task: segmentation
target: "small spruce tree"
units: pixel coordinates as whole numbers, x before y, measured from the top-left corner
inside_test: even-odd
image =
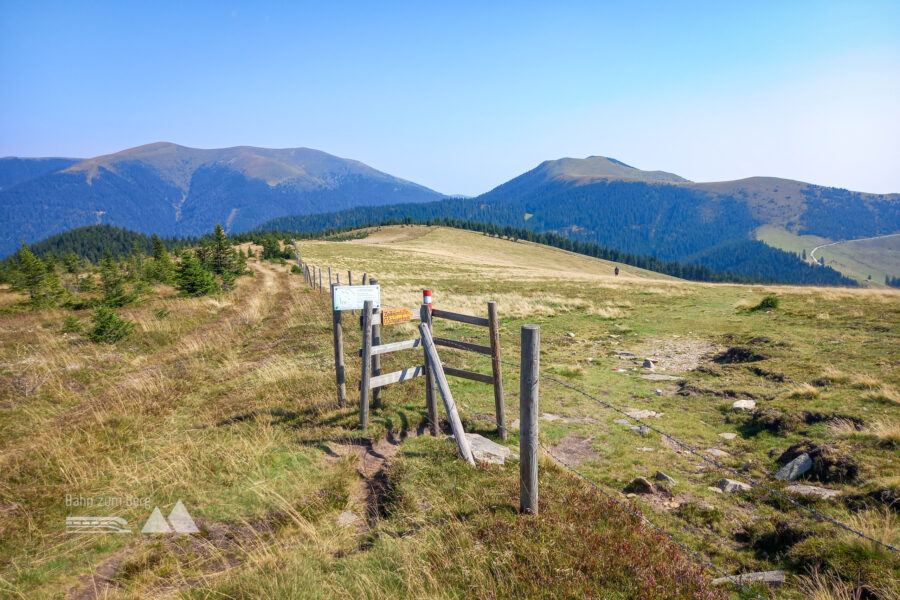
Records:
[[[100,305],[91,319],[94,326],[87,334],[89,339],[94,342],[114,343],[130,335],[135,327],[134,323],[123,319],[117,316],[111,309],[106,306]]]
[[[177,281],[177,285],[183,295],[190,296],[201,296],[214,292],[218,287],[212,274],[204,268],[197,256],[186,250],[181,257],[181,261],[178,268]]]

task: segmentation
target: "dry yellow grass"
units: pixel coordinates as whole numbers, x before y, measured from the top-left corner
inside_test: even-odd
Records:
[[[810,575],[798,577],[798,586],[802,594],[809,600],[861,600],[863,589],[849,586],[834,575],[821,573],[818,569],[814,569]]]
[[[879,389],[867,392],[863,395],[863,399],[872,402],[892,404],[900,404],[900,393],[890,386],[882,385]]]
[[[803,383],[789,391],[788,397],[794,399],[810,399],[815,398],[820,395],[820,390],[808,383]]]

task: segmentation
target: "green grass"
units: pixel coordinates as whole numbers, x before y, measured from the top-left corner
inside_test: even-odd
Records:
[[[544,456],[541,471],[541,516],[516,516],[518,465],[468,467],[456,457],[453,443],[425,435],[391,446],[376,504],[367,504],[358,455],[347,451],[361,435],[378,443],[391,431],[414,430],[425,418],[422,379],[385,388],[383,408],[372,410],[370,430],[360,433],[355,405],[360,333],[349,314],[344,323],[350,407],[336,407],[327,296],[309,292],[289,267],[250,261],[256,277],[240,280],[235,292],[211,299],[179,298],[171,288],[157,287],[151,299],[119,311],[136,325],[132,336],[114,344],[90,344],[77,331],[59,332],[67,315],[87,321],[88,311],[29,311],[16,308],[21,297],[0,290],[0,441],[0,590],[12,597],[57,598],[98,566],[111,565],[112,597],[514,597],[705,598],[712,572],[704,571]],[[854,482],[818,484],[841,490],[848,502],[816,502],[815,507],[848,522],[870,492],[897,490],[895,434],[900,408],[896,402],[899,293],[891,291],[693,284],[627,268],[616,278],[610,264],[551,249],[444,229],[399,226],[345,242],[303,242],[302,255],[314,264],[379,278],[385,306],[419,307],[422,288],[432,289],[437,307],[484,316],[489,299],[499,301],[503,358],[516,362],[520,325],[535,322],[542,327],[542,369],[617,406],[665,413],[650,422],[699,449],[721,448],[731,455],[721,460],[760,479],[774,474],[779,454],[799,442],[826,443],[858,465]],[[612,420],[621,416],[586,397],[543,379],[539,410],[573,419],[540,422],[541,439],[551,446],[571,434],[587,437],[596,456],[578,468],[730,573],[783,567],[800,575],[817,566],[853,585],[872,583],[896,594],[897,565],[890,555],[867,549],[758,493],[723,496],[706,489],[723,475],[667,448],[656,434],[641,436]],[[66,536],[64,495],[149,497],[166,514],[180,497],[201,527],[201,536],[175,539],[140,536]],[[660,469],[675,478],[676,510],[620,493],[635,476],[652,477]],[[805,540],[764,555],[753,544],[776,519],[816,535],[818,551]],[[494,412],[490,386],[452,378],[454,397],[481,413]],[[683,376],[685,383],[643,380],[644,369],[614,352],[659,357],[658,370]],[[436,335],[487,344],[485,329],[436,319]],[[441,349],[449,365],[490,373],[487,357]],[[765,428],[761,418],[729,410],[733,400],[752,396],[779,427]],[[503,366],[508,420],[518,417],[518,370]],[[833,414],[863,421],[863,430],[837,435],[817,416]],[[750,349],[759,361],[714,363],[713,356],[732,347]],[[687,348],[706,348],[697,369],[668,368]],[[384,372],[417,363],[421,356],[409,351],[384,357]],[[467,429],[496,439],[495,427],[460,408]],[[345,509],[370,518],[361,530],[336,524]],[[384,343],[414,336],[413,325],[382,328]],[[138,529],[149,511],[139,506],[116,513]],[[780,300],[773,313],[745,311],[771,294]],[[803,597],[791,579],[777,597]]]

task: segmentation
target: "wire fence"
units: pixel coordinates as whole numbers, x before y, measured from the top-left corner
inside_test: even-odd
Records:
[[[821,521],[826,522],[894,552],[900,552],[898,548],[890,544],[876,539],[812,507],[803,504],[789,497],[757,480],[702,453],[668,433],[661,430],[651,424],[630,415],[623,409],[601,399],[594,395],[568,383],[548,375],[541,374],[542,378],[582,395],[616,412],[657,433],[691,454],[712,465],[747,482],[752,486],[761,489],[793,506],[811,514]],[[509,366],[520,368],[519,364],[504,360],[503,363]]]
[[[746,593],[762,600],[762,596],[750,589],[737,578],[716,565],[677,539],[674,535],[648,519],[645,515],[628,504],[620,500],[597,483],[559,457],[549,448],[541,442],[537,444],[556,462],[569,471],[581,478],[597,491],[621,508],[637,518],[642,522],[665,537],[696,560],[697,562],[723,576]],[[499,425],[494,417],[476,411],[462,401],[454,400],[458,404],[470,412],[475,418],[490,422],[502,429],[509,431],[506,427]]]

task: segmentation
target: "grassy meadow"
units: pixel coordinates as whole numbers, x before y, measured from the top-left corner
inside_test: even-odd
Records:
[[[365,433],[357,429],[358,328],[352,315],[345,315],[349,407],[336,406],[329,295],[311,291],[289,265],[250,259],[253,276],[240,278],[235,290],[212,297],[186,298],[160,284],[149,297],[117,311],[137,325],[131,338],[112,344],[93,344],[74,328],[61,332],[66,316],[88,321],[81,311],[25,308],[22,295],[0,288],[0,596],[14,598],[584,598],[739,598],[737,589],[709,584],[716,576],[544,455],[541,463],[540,516],[518,516],[518,464],[466,466],[447,439],[426,434],[423,379],[387,387]],[[490,299],[499,303],[503,359],[517,363],[520,325],[541,325],[542,372],[635,415],[701,451],[719,450],[719,461],[779,490],[787,484],[772,479],[783,453],[806,451],[817,458],[806,483],[841,492],[835,500],[796,499],[894,546],[900,543],[900,343],[900,292],[892,290],[698,284],[618,265],[554,249],[449,229],[414,226],[377,229],[361,240],[299,242],[303,261],[358,278],[364,273],[379,279],[384,307],[419,307],[422,288],[432,289],[435,307],[484,316]],[[786,586],[753,588],[765,598],[896,598],[900,593],[899,556],[818,520],[759,490],[724,495],[712,489],[725,474],[660,437],[631,429],[638,423],[569,388],[542,380],[540,439],[559,456],[730,574],[786,568]],[[497,440],[495,427],[474,414],[494,412],[490,386],[450,379],[466,429]],[[166,515],[180,498],[198,525],[197,536],[143,535],[138,531],[155,505]],[[67,515],[115,515],[127,520],[132,534],[66,535]],[[435,334],[487,345],[485,329],[436,319]],[[636,476],[653,480],[659,470],[675,479],[668,492],[630,495],[623,490]],[[518,416],[518,370],[504,366],[506,413],[510,422]],[[488,358],[440,349],[449,365],[490,373]],[[422,356],[410,351],[385,356],[383,372],[419,363]],[[149,499],[122,506],[70,506],[78,498]],[[413,337],[413,323],[382,328],[383,343]],[[773,311],[751,309],[773,294],[779,303]],[[731,409],[736,400],[754,400],[755,411]]]

